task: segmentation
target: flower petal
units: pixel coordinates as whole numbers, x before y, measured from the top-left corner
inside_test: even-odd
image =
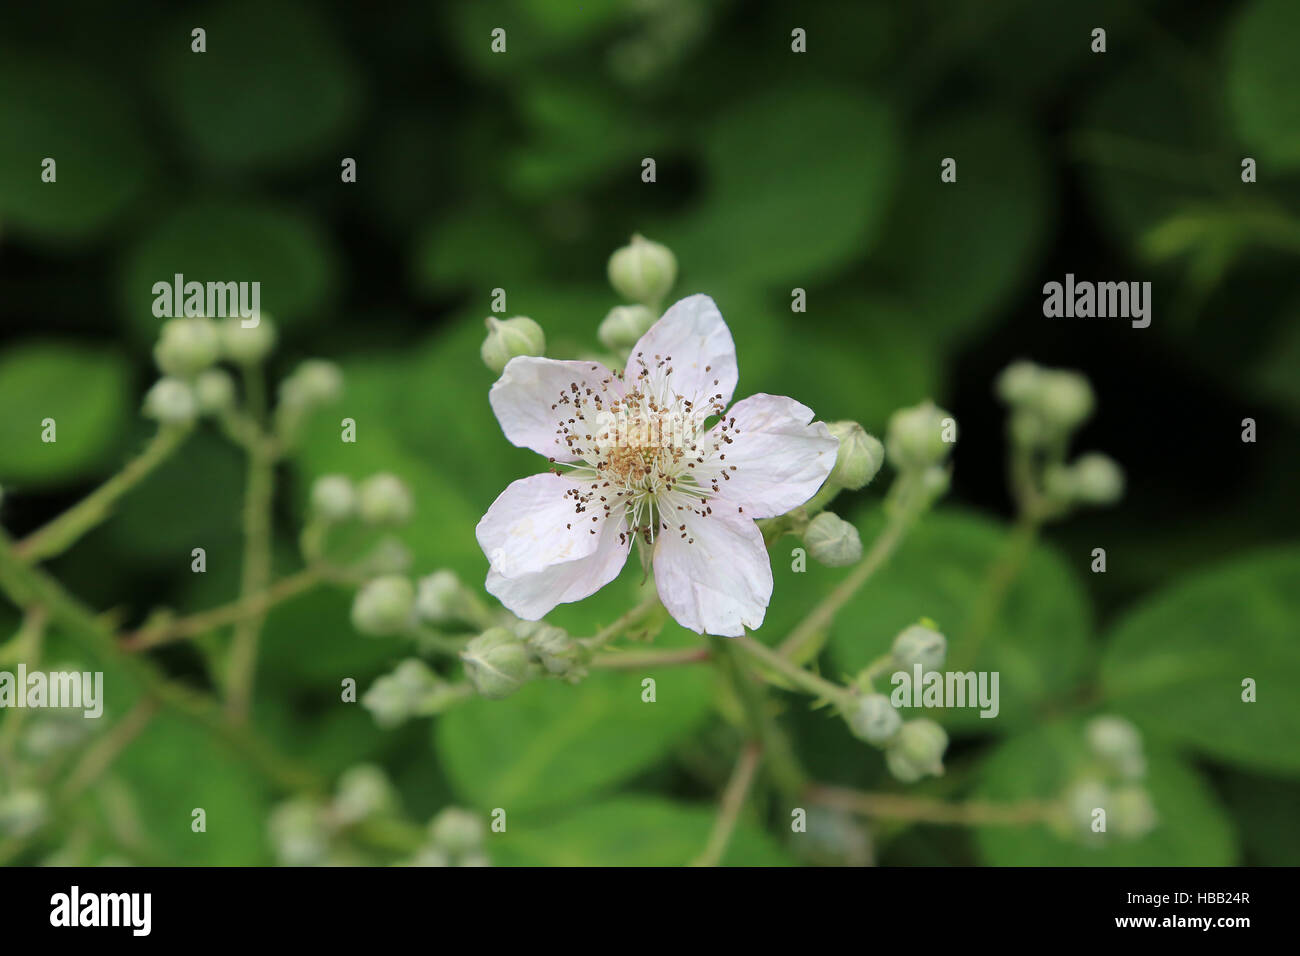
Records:
[[[579,482],[551,473],[545,473],[518,480],[510,484],[493,503],[477,525],[476,537],[492,568],[507,577],[536,572],[550,566],[586,557],[597,550],[606,514],[600,505],[585,506],[575,497],[582,491]]]
[[[552,566],[540,571],[507,578],[495,569],[489,570],[485,588],[516,616],[526,620],[538,620],[559,604],[577,601],[590,595],[617,577],[625,563],[632,540],[623,517],[614,520],[603,520],[601,534],[591,537],[598,542],[598,548],[586,557]]]
[[[576,457],[564,442],[560,424],[572,416],[563,414],[564,406],[552,409],[564,396],[573,396],[573,385],[585,396],[590,388],[593,394],[615,398],[623,394],[623,384],[602,364],[592,361],[562,361],[539,357],[521,356],[511,360],[490,390],[489,401],[507,439],[514,445],[527,448],[562,462],[574,461]]]
[[[654,557],[655,580],[662,603],[678,623],[694,631],[724,636],[742,636],[745,627],[756,628],[762,624],[773,587],[771,567],[761,533],[753,522],[742,515],[725,515],[717,511],[707,516],[690,515],[685,533],[674,529],[664,533],[656,542]]]
[[[712,435],[718,438],[724,426],[732,442],[723,445],[725,460],[710,462],[710,471],[716,464],[717,474],[727,476],[717,482],[719,498],[742,507],[744,516],[753,519],[771,517],[785,513],[809,500],[822,485],[834,467],[838,451],[838,442],[823,422],[812,422],[813,410],[790,398],[760,393],[740,401],[725,413],[725,421],[714,428]]]
[[[689,400],[701,411],[716,401],[723,407],[730,402],[738,380],[737,361],[732,337],[713,299],[705,295],[693,295],[677,302],[651,327],[632,349],[624,377],[630,387],[645,368],[650,372],[653,381],[664,384],[675,393]]]

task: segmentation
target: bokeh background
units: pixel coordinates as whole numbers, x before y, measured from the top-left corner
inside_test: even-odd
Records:
[[[137,407],[152,379],[152,283],[172,276],[257,280],[282,333],[275,374],[312,355],[340,362],[360,440],[343,446],[326,420],[279,476],[276,568],[291,571],[306,489],[315,474],[395,471],[415,489],[418,516],[406,536],[420,573],[449,566],[476,584],[487,569],[471,529],[501,488],[537,464],[502,438],[485,402],[491,377],[476,354],[493,288],[544,326],[556,356],[593,348],[596,324],[617,301],[604,278],[605,259],[635,231],[671,246],[682,265],[676,293],[709,292],[737,339],[742,395],[764,390],[796,396],[827,419],[855,418],[878,434],[892,409],[934,396],[962,423],[952,495],[836,624],[823,669],[852,673],[921,614],[939,620],[955,650],[1011,518],[994,375],[1015,357],[1087,372],[1100,402],[1077,447],[1109,452],[1129,474],[1124,502],[1053,526],[1011,592],[978,665],[1002,671],[1002,716],[994,721],[942,718],[954,739],[947,776],[910,792],[1009,799],[1050,796],[1065,780],[1082,718],[1102,710],[1130,717],[1146,734],[1160,828],[1143,840],[1096,850],[1065,843],[1042,828],[969,830],[819,818],[820,860],[872,858],[890,864],[1059,863],[1300,863],[1294,812],[1300,801],[1300,507],[1300,301],[1294,281],[1300,241],[1300,6],[1289,0],[1082,3],[1053,0],[752,2],[515,0],[374,5],[240,1],[190,4],[6,4],[0,23],[0,517],[16,537],[48,520],[118,468],[149,434]],[[576,687],[550,684],[387,731],[337,697],[342,676],[365,688],[411,650],[352,631],[347,592],[324,590],[274,611],[264,637],[254,725],[287,752],[330,776],[364,761],[386,768],[414,821],[450,804],[513,814],[497,862],[683,863],[701,847],[739,740],[705,670],[664,672],[653,720],[623,678],[602,674]],[[85,802],[20,856],[242,864],[274,860],[265,821],[280,795],[200,729],[160,714]],[[209,429],[51,569],[86,601],[136,622],[158,605],[195,611],[237,594],[242,458]],[[878,754],[793,696],[783,717],[809,770],[825,783],[894,790]],[[1070,271],[1080,279],[1153,282],[1154,322],[1045,320],[1040,287]],[[759,800],[738,834],[730,862],[799,862],[778,808]],[[792,573],[776,548],[777,592],[762,636],[779,637],[842,572]],[[636,581],[631,576],[555,618],[582,633],[625,608]],[[226,634],[158,655],[172,675],[207,686]],[[131,706],[125,678],[54,634],[50,652],[108,672],[110,716]],[[871,528],[884,479],[836,509]],[[41,446],[35,422],[58,419],[58,446]],[[207,839],[189,833],[192,806],[208,808]],[[1259,680],[1259,703],[1239,702],[1241,678]],[[958,183],[939,184],[939,161],[958,159]],[[1088,573],[1092,548],[1107,548],[1108,573]],[[0,639],[17,629],[18,611],[2,605]],[[57,185],[39,182],[44,156],[58,159]],[[194,546],[207,548],[208,573],[189,573]],[[1090,53],[1091,29],[1107,29],[1107,53]],[[207,29],[207,53],[189,52],[194,26]],[[340,183],[342,158],[356,158],[358,182]],[[807,30],[807,54],[790,52],[792,28]],[[657,183],[641,182],[641,158],[656,158]],[[1245,156],[1258,160],[1258,183],[1241,182]],[[489,51],[493,28],[507,30],[507,53]],[[1242,418],[1257,420],[1258,442],[1240,441]],[[807,290],[807,313],[790,312],[794,287]]]

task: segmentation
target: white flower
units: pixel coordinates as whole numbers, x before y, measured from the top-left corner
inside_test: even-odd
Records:
[[[677,302],[633,347],[626,371],[618,374],[595,362],[516,356],[490,391],[490,403],[509,441],[549,457],[555,470],[515,481],[499,496],[477,526],[477,538],[490,563],[486,589],[521,619],[538,620],[557,605],[586,598],[617,576],[638,536],[650,550],[661,602],[680,624],[697,632],[736,637],[762,623],[774,583],[763,537],[753,520],[783,514],[810,499],[835,465],[838,442],[808,408],[789,398],[759,393],[727,409],[737,382],[737,363],[731,334],[711,297],[696,295]]]

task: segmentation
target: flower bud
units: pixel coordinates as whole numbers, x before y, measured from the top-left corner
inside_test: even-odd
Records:
[[[281,401],[302,406],[317,406],[335,401],[341,396],[343,388],[343,375],[336,364],[323,359],[310,359],[301,363],[288,379],[281,384]]]
[[[21,839],[39,829],[45,822],[47,815],[47,799],[41,792],[31,789],[19,789],[0,796],[0,835],[15,839]]]
[[[1092,413],[1095,402],[1093,391],[1086,377],[1079,373],[1066,370],[1049,369],[1041,371],[1035,392],[1034,402],[1039,414],[1048,426],[1059,431],[1071,431],[1083,423]]]
[[[946,656],[946,638],[936,630],[918,623],[908,627],[898,634],[892,645],[892,653],[895,663],[901,668],[911,668],[920,663],[923,673],[935,672],[942,667]]]
[[[1116,835],[1128,839],[1138,839],[1150,832],[1157,825],[1158,817],[1149,795],[1145,788],[1132,785],[1116,787],[1111,796],[1108,812],[1108,826]]]
[[[633,235],[629,244],[615,251],[610,257],[607,269],[609,280],[616,292],[627,300],[656,308],[676,282],[677,264],[674,254],[665,246],[645,239],[639,235]]]
[[[512,694],[522,686],[528,676],[530,660],[526,647],[518,637],[504,627],[493,627],[472,639],[461,652],[460,656],[464,664],[467,678],[481,696],[490,699],[502,699]]]
[[[311,509],[316,516],[329,523],[336,523],[347,519],[355,512],[357,501],[357,495],[352,481],[344,475],[325,475],[315,480],[311,489]]]
[[[863,696],[857,699],[848,715],[848,724],[853,734],[860,739],[873,744],[882,744],[893,738],[902,726],[902,719],[886,695],[876,693]]]
[[[879,440],[865,431],[859,423],[851,421],[841,421],[828,424],[828,429],[839,442],[836,463],[828,479],[829,483],[850,490],[860,489],[870,482],[880,470],[885,458],[884,446]]]
[[[222,412],[232,407],[235,399],[235,390],[234,381],[224,369],[211,368],[201,372],[193,385],[199,411],[204,414],[214,414]]]
[[[440,569],[419,580],[416,611],[421,620],[437,626],[474,621],[480,616],[478,603],[473,593],[469,591],[452,570]]]
[[[191,423],[196,417],[198,412],[198,402],[193,390],[189,385],[179,379],[166,377],[157,381],[146,394],[143,406],[143,414],[164,424],[178,425]]]
[[[803,534],[803,541],[814,560],[829,567],[844,567],[855,563],[862,557],[862,545],[859,533],[855,527],[831,512],[823,511],[810,521]]]
[[[526,645],[543,668],[550,674],[575,677],[583,673],[584,654],[581,645],[577,644],[565,630],[551,625],[544,624],[530,632],[526,639]]]
[[[230,360],[241,365],[250,365],[259,363],[266,359],[276,344],[277,334],[275,326],[267,314],[263,311],[256,326],[244,327],[241,317],[230,317],[221,322],[218,328],[222,353]]]
[[[996,393],[1003,402],[1009,405],[1019,406],[1034,402],[1041,379],[1042,369],[1032,362],[1021,360],[1012,363],[999,374],[995,385]]]
[[[655,312],[643,305],[625,305],[613,307],[601,323],[597,332],[598,339],[607,348],[615,352],[625,352],[631,349],[656,321]]]
[[[520,356],[539,356],[544,354],[546,345],[544,333],[540,325],[530,318],[521,316],[503,320],[490,316],[485,319],[488,333],[480,348],[481,358],[490,370],[499,375],[512,358]]]
[[[163,323],[159,339],[154,349],[155,362],[164,375],[187,379],[192,377],[218,360],[220,356],[220,344],[215,326],[207,318],[175,318]]]
[[[299,797],[280,804],[272,811],[268,823],[270,838],[280,864],[291,866],[310,866],[320,864],[329,852],[329,836],[323,818],[322,808],[312,799]]]
[[[1124,475],[1122,469],[1114,460],[1103,454],[1097,453],[1088,453],[1079,457],[1071,466],[1074,493],[1079,501],[1093,505],[1110,505],[1118,501],[1123,494],[1124,486]]]
[[[358,511],[363,522],[373,525],[391,525],[404,523],[410,519],[414,509],[411,493],[406,484],[394,475],[387,473],[377,473],[363,481],[358,492]]]
[[[351,616],[354,627],[363,634],[370,636],[389,636],[403,632],[410,625],[415,596],[413,583],[404,576],[390,575],[373,579],[361,587],[354,599]]]
[[[948,743],[947,733],[936,723],[928,719],[922,718],[904,722],[888,745],[886,752],[886,762],[889,769],[896,778],[904,782],[914,782],[927,775],[940,776],[943,772],[942,759]]]
[[[1069,830],[1074,832],[1092,836],[1096,835],[1092,829],[1094,812],[1098,809],[1106,810],[1108,815],[1112,798],[1111,791],[1101,780],[1086,778],[1075,782],[1066,790],[1063,801]]]
[[[916,470],[939,464],[946,460],[955,441],[955,422],[947,412],[928,401],[916,406],[896,411],[891,417],[887,432],[886,447],[889,460],[899,470]],[[952,427],[953,442],[944,440],[945,422]]]
[[[1140,733],[1135,726],[1124,718],[1104,714],[1092,719],[1086,727],[1085,732],[1089,747],[1096,756],[1111,765],[1125,778],[1136,779],[1144,775],[1146,769]]]
[[[456,807],[445,807],[431,821],[428,829],[434,845],[438,848],[454,856],[470,853],[480,848],[485,837],[486,829],[481,818],[473,812]]]
[[[414,717],[427,716],[440,712],[453,698],[454,691],[419,658],[411,658],[401,662],[392,672],[377,679],[362,697],[361,703],[372,715],[379,726],[386,728],[395,727]]]
[[[354,824],[375,815],[396,810],[397,798],[393,787],[382,769],[372,764],[363,764],[348,769],[340,777],[332,808],[337,819],[344,824]]]

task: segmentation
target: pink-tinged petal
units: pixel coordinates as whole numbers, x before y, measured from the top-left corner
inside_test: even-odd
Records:
[[[754,523],[743,515],[725,515],[715,510],[710,516],[689,515],[685,532],[673,527],[656,540],[653,566],[660,599],[677,622],[695,632],[725,636],[742,636],[745,627],[756,628],[762,624],[773,588],[771,567],[761,532]]]
[[[721,443],[721,453],[726,457],[708,462],[708,474],[717,474],[718,499],[743,507],[744,515],[754,520],[783,514],[811,499],[835,466],[839,443],[823,422],[812,422],[813,410],[788,397],[758,393],[733,405],[711,435]],[[732,439],[731,443],[721,442],[722,434]],[[715,512],[723,507],[715,503]]]
[[[574,395],[573,385],[578,387],[578,394],[590,398],[593,394],[613,399],[623,395],[623,386],[605,366],[593,361],[562,361],[539,357],[521,356],[511,360],[490,390],[489,401],[507,439],[516,446],[528,448],[556,461],[569,462],[576,458],[565,443],[560,424],[573,416],[560,401],[562,397]]]
[[[601,533],[592,538],[599,541],[597,549],[586,557],[549,567],[537,572],[507,578],[493,568],[487,575],[486,589],[516,616],[526,620],[537,620],[551,611],[557,604],[574,602],[589,596],[617,577],[626,560],[632,539],[626,528],[626,522],[621,518],[603,521]]]
[[[625,381],[632,388],[644,369],[649,371],[652,381],[693,402],[697,410],[704,411],[711,404],[719,401],[724,408],[730,401],[738,381],[738,369],[734,343],[728,328],[712,298],[698,293],[673,304],[633,347],[625,373]]]
[[[477,525],[476,534],[479,543],[492,568],[507,577],[540,571],[549,566],[583,558],[596,551],[606,514],[599,504],[580,512],[576,495],[582,490],[578,482],[552,473],[545,473],[518,480],[510,484],[494,502]]]

